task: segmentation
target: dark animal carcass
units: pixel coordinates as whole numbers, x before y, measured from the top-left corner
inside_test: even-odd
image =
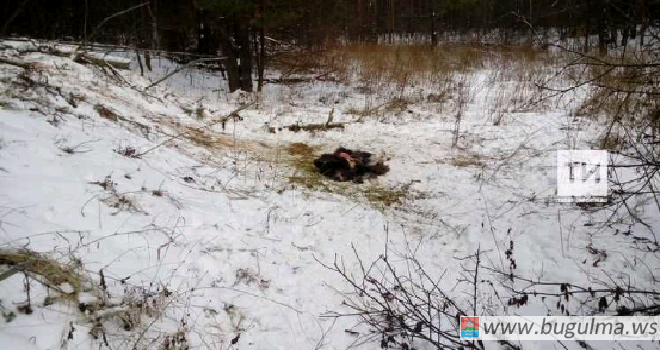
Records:
[[[372,178],[385,174],[389,171],[389,167],[383,163],[383,159],[372,155],[371,153],[351,150],[340,147],[332,154],[324,154],[314,160],[314,164],[320,173],[337,181],[352,181],[355,183],[363,183],[365,177]]]

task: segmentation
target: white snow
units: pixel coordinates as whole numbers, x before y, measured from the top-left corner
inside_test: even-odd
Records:
[[[305,133],[265,133],[262,125],[287,125],[297,122],[324,122],[333,107],[336,121],[353,120],[348,107],[376,106],[383,96],[365,96],[342,84],[316,81],[293,86],[267,85],[258,104],[241,112],[244,121],[229,121],[225,132],[218,123],[203,130],[219,139],[216,147],[204,147],[181,135],[183,127],[201,128],[238,107],[239,94],[227,95],[219,73],[185,70],[143,95],[141,89],[175,68],[166,58],[153,58],[154,72],[144,79],[135,68],[124,76],[125,81],[112,80],[97,69],[72,62],[69,58],[34,53],[10,58],[43,64],[31,77],[50,86],[22,89],[18,67],[0,64],[0,242],[3,247],[28,248],[64,261],[76,256],[98,291],[102,268],[111,305],[134,305],[142,300],[156,314],[143,323],[147,333],[124,331],[120,321],[104,323],[112,349],[146,348],[183,329],[192,348],[227,349],[240,333],[236,349],[346,349],[357,339],[345,332],[358,322],[354,317],[324,318],[322,314],[350,312],[342,303],[351,291],[342,277],[322,267],[342,256],[351,272],[358,269],[352,245],[366,264],[380,257],[387,243],[393,251],[413,247],[420,262],[437,277],[445,273],[441,285],[458,301],[468,306],[467,285],[455,285],[464,262],[456,259],[474,254],[477,248],[487,252],[484,265],[509,271],[504,252],[513,240],[517,275],[532,279],[580,284],[609,279],[643,288],[651,286],[650,274],[658,268],[657,254],[644,251],[645,243],[615,232],[633,226],[628,222],[594,230],[591,222],[602,222],[608,213],[586,214],[573,205],[555,202],[555,150],[568,148],[567,125],[576,129],[573,139],[586,149],[599,128],[597,120],[572,117],[563,105],[542,111],[506,111],[500,125],[493,125],[493,105],[509,93],[534,94],[511,82],[486,83],[496,75],[490,70],[476,71],[468,77],[473,98],[464,111],[458,148],[451,148],[456,109],[446,105],[415,103],[399,114],[385,112],[381,118],[349,125],[343,132],[329,131],[315,137]],[[285,146],[292,142],[304,142],[330,152],[339,145],[386,153],[392,171],[376,181],[379,187],[409,190],[410,196],[399,206],[384,208],[355,197],[290,187],[286,180],[294,171],[284,166]],[[32,315],[19,314],[11,323],[0,320],[0,343],[3,349],[97,349],[102,340],[91,337],[93,322],[77,306],[62,302],[41,306],[49,292],[34,280],[31,284]],[[484,271],[496,286],[482,285],[479,308],[497,314],[543,315],[555,311],[556,300],[535,298],[526,306],[506,308],[507,280]],[[26,299],[23,274],[0,281],[0,299],[7,310]],[[658,212],[651,203],[635,209],[655,229],[660,227]],[[595,267],[587,245],[604,250],[608,256]],[[201,104],[208,114],[202,121],[183,110]],[[88,291],[78,300],[92,305],[100,297]],[[129,146],[144,155],[136,159],[121,154]],[[108,316],[130,313],[119,306],[103,312]],[[634,225],[634,236],[651,238],[649,232]],[[100,105],[121,118],[103,117]],[[554,344],[538,343],[528,348],[549,349]],[[463,159],[478,159],[477,164],[457,165]],[[569,303],[572,312],[580,313],[579,303]],[[421,95],[433,92],[433,86],[424,86]],[[372,350],[378,343],[359,345]]]

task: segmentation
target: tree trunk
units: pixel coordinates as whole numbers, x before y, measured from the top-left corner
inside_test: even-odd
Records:
[[[599,52],[599,56],[605,56],[607,53],[607,39],[606,37],[607,33],[605,25],[604,11],[603,9],[599,9],[598,21],[597,25]]]
[[[205,10],[198,10],[197,17],[197,31],[198,53],[201,55],[210,55],[210,44],[209,40],[210,33],[209,26],[206,19],[207,15]]]
[[[255,64],[257,68],[257,71],[260,72],[261,68],[261,64],[259,46],[258,34],[256,30],[253,30],[252,35],[253,50],[255,54]],[[262,82],[259,78],[257,87],[257,91],[260,92],[262,87]]]
[[[254,14],[255,22],[254,20],[255,26],[259,29],[253,31],[253,38],[255,59],[258,72],[258,80],[257,91],[261,93],[264,81],[265,59],[265,28],[266,24],[265,11],[265,0],[260,0],[259,5],[256,9],[255,16]]]
[[[240,89],[240,79],[239,66],[237,62],[237,56],[229,36],[227,29],[221,24],[218,28],[220,43],[223,56],[225,56],[225,66],[227,74],[228,88],[230,93]]]
[[[152,71],[150,52],[147,50],[144,51],[145,60],[145,64],[148,70],[151,71]]]
[[[436,15],[435,10],[432,14],[431,23],[431,44],[434,49],[436,47],[438,42],[436,24]]]
[[[585,28],[584,35],[585,35],[584,40],[584,46],[583,51],[584,53],[588,53],[589,52],[590,42],[590,29],[588,24]]]
[[[141,74],[139,75],[144,76],[144,70],[142,62],[141,55],[138,49],[136,47],[135,51]]]
[[[265,0],[262,0],[261,12],[262,20],[259,32],[259,44],[260,46],[258,51],[259,55],[258,79],[258,91],[261,92],[263,87],[265,66],[266,66],[266,58],[265,35],[266,28],[265,5],[264,7]]]
[[[395,0],[390,0],[390,28],[389,39],[389,43],[392,44],[393,36],[395,29],[395,24],[396,26],[395,19],[394,7],[395,5]]]
[[[239,48],[239,57],[240,61],[239,65],[240,77],[240,89],[246,92],[253,92],[252,69],[252,54],[250,46],[249,33],[248,27],[243,18],[240,18],[237,32],[235,38]]]
[[[159,42],[157,22],[157,0],[151,0],[151,3],[148,9],[151,18],[152,26],[152,32],[151,49],[155,51],[159,49]],[[150,66],[148,63],[148,69],[151,70]]]
[[[648,19],[646,18],[644,18],[642,22],[642,23],[639,34],[639,46],[641,49],[644,45],[644,36],[646,31],[648,27]]]

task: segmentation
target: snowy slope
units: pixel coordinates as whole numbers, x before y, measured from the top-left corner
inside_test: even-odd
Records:
[[[156,312],[125,331],[122,317],[110,318],[102,323],[112,349],[158,347],[181,331],[191,348],[224,349],[346,349],[357,339],[346,332],[357,319],[322,317],[326,313],[349,311],[341,304],[350,288],[341,278],[318,263],[332,263],[336,256],[345,258],[348,269],[357,269],[352,244],[364,262],[376,260],[387,244],[400,251],[408,244],[417,247],[416,256],[433,274],[445,274],[442,285],[462,304],[470,301],[459,284],[461,261],[454,259],[471,255],[479,248],[487,252],[485,265],[508,270],[504,252],[513,240],[518,276],[586,285],[588,280],[628,279],[640,289],[650,285],[649,272],[659,265],[654,254],[641,252],[643,244],[613,232],[617,227],[594,228],[608,213],[586,215],[573,205],[554,203],[555,180],[554,151],[568,147],[567,125],[581,130],[571,136],[587,148],[598,126],[588,119],[574,120],[566,110],[554,109],[538,113],[508,113],[503,123],[494,127],[488,112],[494,93],[483,86],[491,73],[483,70],[470,76],[474,98],[463,112],[461,147],[451,149],[455,110],[417,103],[402,113],[347,126],[344,132],[328,131],[323,136],[286,132],[270,134],[262,130],[263,123],[323,122],[332,108],[338,110],[336,120],[350,120],[346,109],[368,99],[347,87],[321,81],[297,87],[268,86],[260,105],[242,111],[243,121],[229,122],[226,131],[212,121],[238,107],[235,96],[207,92],[222,83],[216,74],[185,71],[145,94],[140,91],[151,83],[134,70],[118,77],[62,57],[5,51],[5,56],[16,62],[37,62],[28,79],[21,78],[22,68],[0,63],[0,235],[3,248],[30,248],[64,262],[74,257],[80,260],[80,272],[93,280],[80,300],[98,300],[101,268],[107,285],[107,304],[119,304],[114,310],[146,300]],[[384,208],[350,197],[288,186],[286,178],[292,171],[279,156],[290,142],[305,142],[329,151],[339,145],[386,153],[392,171],[378,180],[378,187],[407,189],[424,196],[406,198],[401,206]],[[32,280],[30,294],[35,313],[0,324],[0,341],[5,349],[96,349],[105,340],[92,338],[94,321],[74,304],[60,302],[43,306],[48,291]],[[496,301],[510,296],[503,283],[482,290],[484,312],[538,315],[555,312],[555,301],[537,299],[518,309]],[[0,282],[0,298],[7,311],[25,300],[24,275],[18,274]],[[215,138],[212,145],[202,145],[181,132],[194,127]],[[198,120],[184,111],[205,96],[206,118]],[[608,258],[596,265],[587,245],[606,251]],[[657,228],[659,215],[649,210],[641,214]],[[516,90],[510,83],[496,86],[494,91]],[[553,344],[542,343],[529,348],[551,348]],[[319,101],[319,95],[327,96],[333,103]],[[502,276],[485,274],[494,282]],[[578,302],[570,312],[580,313]],[[360,346],[373,349],[378,343]]]

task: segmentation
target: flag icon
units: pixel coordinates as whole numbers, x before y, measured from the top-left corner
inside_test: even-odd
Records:
[[[479,338],[479,317],[471,317],[461,316],[461,320],[460,335],[461,338]]]

